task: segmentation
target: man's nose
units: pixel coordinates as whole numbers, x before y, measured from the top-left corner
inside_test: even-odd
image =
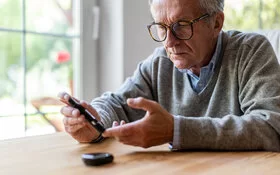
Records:
[[[172,47],[178,43],[179,42],[179,38],[178,40],[174,35],[171,30],[167,30],[166,36],[166,40],[164,41],[164,45],[167,47]]]

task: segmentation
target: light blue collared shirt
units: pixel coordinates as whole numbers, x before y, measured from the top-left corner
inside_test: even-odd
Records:
[[[179,71],[183,73],[187,73],[191,84],[194,91],[198,93],[200,93],[206,86],[208,82],[211,78],[214,73],[215,68],[217,64],[218,58],[220,56],[222,43],[222,32],[220,32],[217,43],[215,52],[209,64],[201,68],[199,77],[193,73],[193,72],[188,69],[178,69]]]

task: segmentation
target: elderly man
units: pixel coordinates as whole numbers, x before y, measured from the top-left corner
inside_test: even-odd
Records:
[[[153,40],[163,43],[163,47],[156,49],[151,56],[139,64],[133,76],[127,79],[116,93],[107,93],[95,99],[89,104],[83,101],[80,103],[108,128],[103,134],[104,137],[114,137],[122,143],[146,148],[157,145],[168,143],[175,149],[247,150],[261,150],[280,151],[280,68],[273,50],[267,39],[260,35],[254,34],[246,34],[235,31],[223,32],[222,28],[224,20],[224,0],[150,0],[150,7],[154,22],[147,27]],[[64,121],[66,131],[80,142],[95,142],[98,134],[85,120],[78,110],[66,105],[61,111],[65,116]],[[70,97],[66,93],[60,93],[60,98],[65,101]]]

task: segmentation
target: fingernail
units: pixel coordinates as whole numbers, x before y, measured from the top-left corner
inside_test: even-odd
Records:
[[[118,125],[118,122],[116,121],[113,122],[113,127]]]
[[[134,103],[134,99],[132,98],[128,98],[127,101],[128,104],[133,104]]]
[[[63,98],[68,101],[70,97],[68,94],[64,94]]]

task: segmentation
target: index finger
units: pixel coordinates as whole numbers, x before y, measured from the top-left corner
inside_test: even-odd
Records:
[[[72,96],[65,92],[59,92],[61,93],[57,93],[59,94],[57,95],[60,101],[66,104],[71,106],[68,101],[70,97],[74,99],[78,102],[79,102],[81,101],[76,98]]]
[[[61,93],[57,93],[59,94],[57,95],[60,101],[68,105],[69,105],[68,101],[70,96],[68,93],[64,92],[59,92]]]

